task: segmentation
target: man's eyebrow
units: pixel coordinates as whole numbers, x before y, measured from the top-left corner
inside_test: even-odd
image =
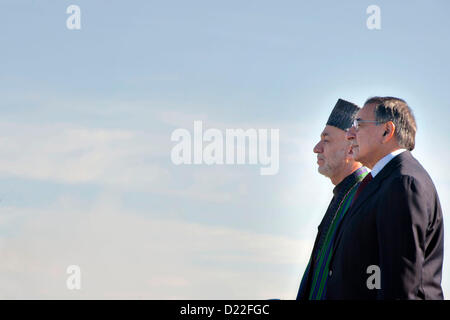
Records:
[[[325,132],[326,133],[321,133],[321,137],[325,137],[330,135],[329,134]]]

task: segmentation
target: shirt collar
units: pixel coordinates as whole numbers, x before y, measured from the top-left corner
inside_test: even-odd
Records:
[[[405,151],[407,150],[405,149],[398,149],[388,154],[378,161],[372,169],[371,174],[373,178],[383,169],[386,164],[390,162],[393,158]]]
[[[363,166],[356,170],[345,178],[338,184],[334,187],[333,192],[334,196],[338,196],[340,192],[345,192],[356,183],[362,180],[362,176],[366,173],[370,171],[369,169]]]

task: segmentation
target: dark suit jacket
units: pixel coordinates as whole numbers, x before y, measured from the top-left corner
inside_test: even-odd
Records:
[[[425,170],[409,151],[405,151],[391,160],[364,189],[347,212],[336,234],[326,294],[326,299],[443,299],[441,283],[443,256],[443,218],[440,204],[434,184]],[[366,271],[371,264],[380,267],[381,289],[368,289],[367,280],[375,274],[373,270]]]
[[[333,188],[333,197],[321,222],[318,227],[318,231],[309,262],[309,268],[306,270],[299,288],[296,300],[308,300],[314,275],[314,271],[317,263],[316,258],[318,254],[319,247],[322,246],[329,228],[342,200],[344,199],[348,191],[357,184],[358,184],[361,178],[361,174],[368,171],[366,167],[361,167],[346,177],[338,184]]]

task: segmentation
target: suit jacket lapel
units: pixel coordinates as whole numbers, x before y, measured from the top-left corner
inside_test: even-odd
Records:
[[[379,188],[383,180],[390,176],[393,170],[400,165],[404,158],[408,157],[412,157],[409,151],[406,151],[401,154],[393,158],[376,176],[364,189],[359,196],[348,210],[340,224],[337,228],[335,238],[333,242],[333,253],[338,245],[346,225],[350,220],[351,217],[357,213],[359,208],[365,203],[367,199],[375,193]]]

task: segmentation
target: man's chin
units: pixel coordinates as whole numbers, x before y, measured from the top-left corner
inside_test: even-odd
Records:
[[[328,171],[324,168],[320,166],[318,167],[318,171],[320,174],[325,176],[328,177],[327,172]]]
[[[359,161],[359,154],[358,150],[354,150],[353,148],[351,155],[352,157],[355,161]]]

